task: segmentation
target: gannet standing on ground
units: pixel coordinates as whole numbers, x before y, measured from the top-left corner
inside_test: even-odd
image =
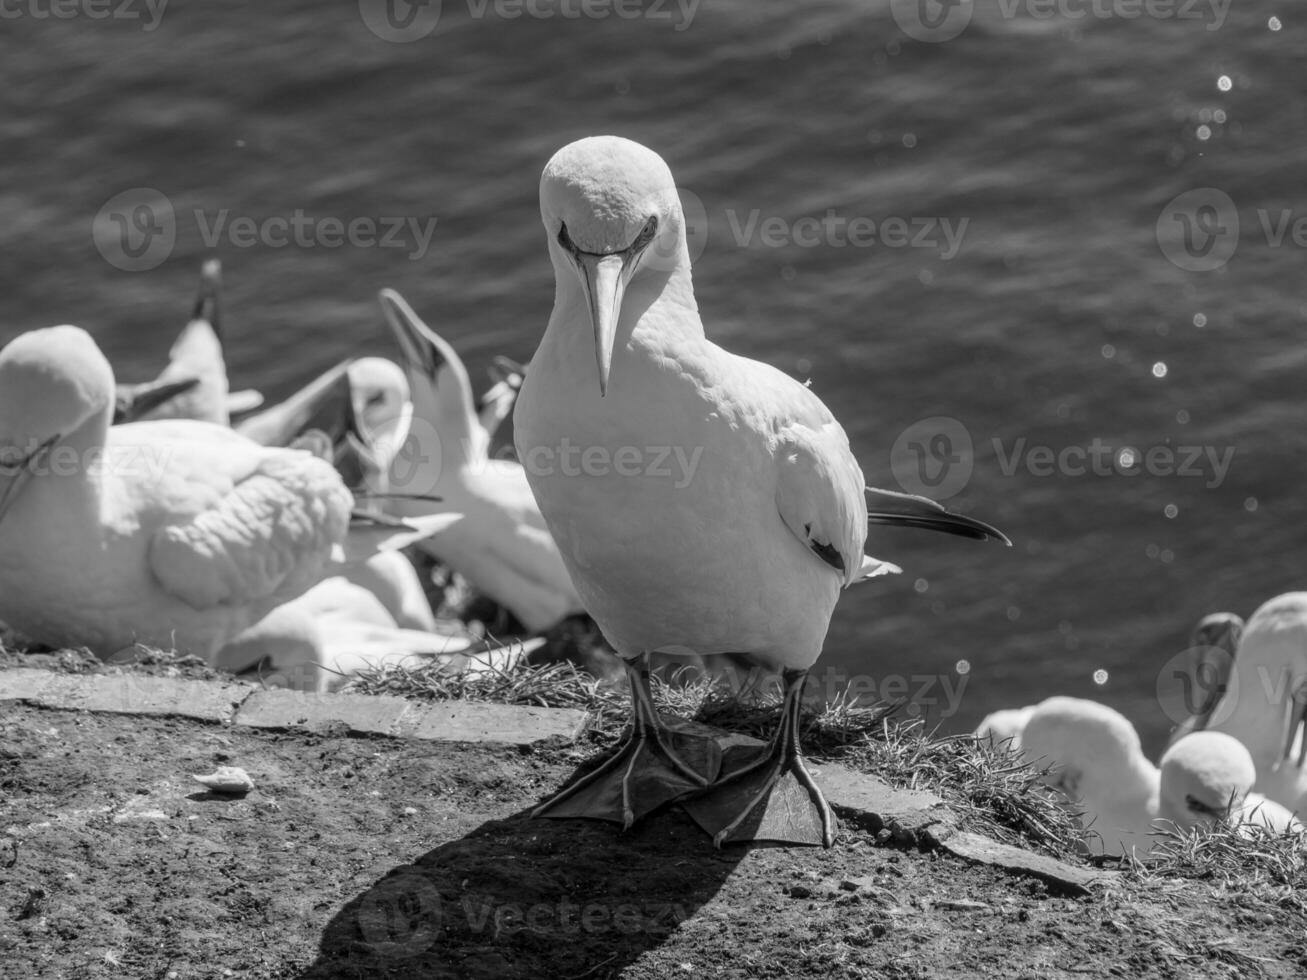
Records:
[[[1153,822],[1158,812],[1159,772],[1145,756],[1135,727],[1119,712],[1089,699],[1055,696],[1037,704],[1022,733],[1023,755],[1036,767],[1049,769],[1045,780],[1085,810],[1081,822],[1092,835],[1090,850],[1111,855],[1145,854],[1152,849]]]
[[[225,427],[197,421],[140,422],[110,427],[115,391],[112,369],[90,336],[76,327],[62,326],[22,334],[0,351],[0,505],[0,620],[34,639],[55,646],[86,646],[103,658],[138,643],[209,657],[235,634],[318,581],[339,561],[363,560],[387,540],[399,547],[421,534],[381,525],[375,531],[351,532],[354,498],[330,465],[303,452],[263,448]]]
[[[118,424],[134,421],[173,419],[188,419],[228,425],[231,413],[252,410],[262,402],[262,396],[252,391],[230,392],[223,348],[220,306],[221,266],[218,260],[212,259],[203,263],[198,290],[191,317],[170,350],[168,365],[154,381],[140,384],[118,384],[114,420]]]
[[[530,632],[544,631],[569,615],[583,612],[583,607],[536,502],[521,463],[488,458],[490,435],[474,413],[471,388],[465,367],[455,351],[417,316],[404,299],[392,290],[383,290],[379,297],[384,314],[402,350],[413,402],[413,457],[403,454],[391,468],[391,490],[438,494],[444,507],[464,514],[463,521],[420,544],[421,549],[466,577],[477,589],[511,611]],[[432,509],[420,500],[393,499],[387,506],[398,515],[419,515]]]
[[[1252,791],[1256,778],[1255,764],[1247,750],[1237,739],[1220,732],[1196,731],[1173,743],[1161,759],[1158,817],[1182,832],[1198,826],[1225,822],[1235,826],[1260,826],[1275,833],[1300,832],[1302,827],[1287,808]]]
[[[773,795],[795,802],[783,839],[833,843],[834,817],[803,762],[797,733],[805,675],[820,653],[834,606],[843,586],[896,569],[862,553],[869,519],[865,482],[842,428],[818,398],[800,383],[767,365],[728,353],[706,338],[694,298],[684,219],[672,175],[661,157],[634,141],[598,136],[565,146],[547,163],[540,183],[540,205],[556,281],[553,313],[525,378],[514,416],[517,453],[584,604],[627,665],[635,708],[631,730],[617,754],[536,812],[609,818],[626,825],[665,802],[721,782],[698,811],[717,842],[751,836],[750,814],[764,814]],[[648,678],[648,655],[658,649],[706,655],[735,653],[784,677],[782,723],[768,751],[741,768],[719,774],[711,751],[686,759],[695,744],[666,729],[653,707]],[[871,519],[1005,541],[1000,532],[919,498],[870,490],[877,500]]]
[[[1301,732],[1307,695],[1307,592],[1291,592],[1270,599],[1256,610],[1245,626],[1228,686],[1213,712],[1209,728],[1236,737],[1249,751],[1257,772],[1256,790],[1294,811],[1307,812],[1307,775],[1303,766],[1305,749]]]

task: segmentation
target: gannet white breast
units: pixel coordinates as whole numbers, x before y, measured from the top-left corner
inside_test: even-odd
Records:
[[[869,490],[842,428],[813,391],[769,365],[728,353],[705,337],[692,286],[685,222],[670,169],[656,153],[627,139],[597,136],[565,146],[545,166],[540,185],[541,213],[556,283],[554,306],[540,346],[527,369],[514,417],[517,454],[583,603],[628,666],[636,711],[631,736],[609,763],[540,809],[551,815],[587,814],[629,824],[642,813],[721,778],[724,785],[697,812],[718,843],[748,835],[749,814],[764,809],[777,786],[797,782],[801,809],[787,830],[796,839],[831,844],[834,819],[799,756],[796,726],[803,680],[822,648],[835,602],[844,586],[897,568],[863,554],[869,519],[1006,540],[986,524],[953,515],[925,499]],[[653,710],[645,668],[650,651],[742,655],[785,678],[786,701],[781,728],[767,756],[741,770],[722,774],[683,756]]]
[[[1112,855],[1149,853],[1153,845],[1154,821],[1158,812],[1159,772],[1145,756],[1135,727],[1119,712],[1091,700],[1057,696],[1037,704],[1022,733],[1023,754],[1037,767],[1049,769],[1045,780],[1083,809],[1082,823],[1091,834],[1090,851]]]
[[[330,465],[306,453],[261,447],[224,426],[194,421],[139,422],[110,428],[114,399],[113,371],[90,336],[76,327],[64,326],[23,333],[0,351],[0,519],[0,619],[36,640],[53,645],[86,646],[102,657],[139,642],[209,657],[235,634],[321,579],[337,560],[361,560],[398,532],[385,526],[355,535],[349,529],[355,500]]]
[[[465,367],[453,348],[425,323],[397,292],[384,289],[379,296],[384,315],[401,348],[413,403],[412,452],[402,453],[390,467],[391,490],[438,494],[442,506],[464,514],[464,520],[418,546],[468,579],[477,589],[511,611],[530,632],[546,630],[567,616],[584,611],[582,604],[533,495],[522,465],[515,461],[489,458],[490,435],[474,411],[471,387]],[[388,504],[394,513],[413,517],[432,508],[420,500],[395,499]]]

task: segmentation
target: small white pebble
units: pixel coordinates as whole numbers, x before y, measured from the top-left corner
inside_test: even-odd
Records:
[[[212,792],[228,794],[240,794],[247,793],[254,788],[253,781],[245,771],[238,767],[221,766],[212,775],[193,775],[194,779],[209,788]]]

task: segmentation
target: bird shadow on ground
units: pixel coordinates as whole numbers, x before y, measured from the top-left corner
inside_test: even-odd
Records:
[[[669,808],[649,817],[628,832],[600,821],[529,819],[525,810],[505,819],[488,821],[461,838],[435,848],[411,864],[398,866],[348,901],[330,921],[321,939],[317,959],[297,980],[339,980],[381,977],[420,980],[614,976],[643,954],[660,946],[678,926],[715,896],[749,848],[732,846],[720,851],[679,809]]]

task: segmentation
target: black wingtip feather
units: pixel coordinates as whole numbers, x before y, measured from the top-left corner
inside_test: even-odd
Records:
[[[1004,533],[983,521],[950,512],[936,502],[918,495],[868,488],[867,492],[872,499],[868,514],[869,523],[917,528],[946,533],[974,540],[995,540],[1009,547],[1013,544]]]

